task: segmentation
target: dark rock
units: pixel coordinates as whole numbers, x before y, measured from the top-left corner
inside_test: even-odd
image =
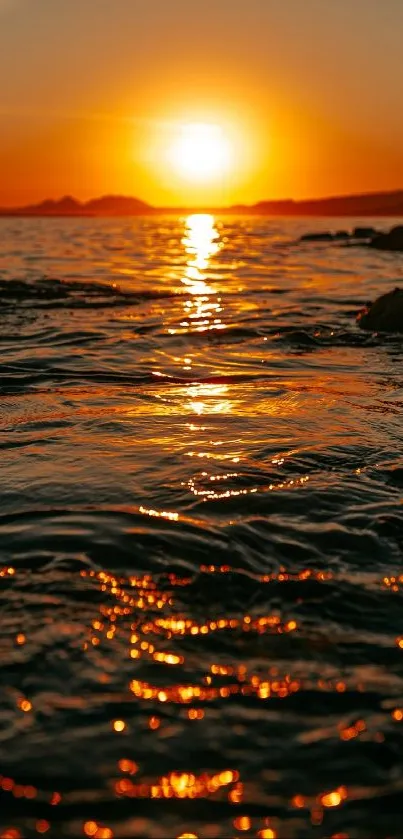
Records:
[[[372,227],[355,227],[351,234],[344,230],[340,230],[333,234],[329,231],[303,234],[300,238],[300,242],[327,242],[343,240],[348,242],[352,245],[361,246],[369,246],[380,250],[403,251],[403,224],[392,228],[389,232],[381,232]]]
[[[398,486],[403,487],[403,467],[396,467],[391,469],[386,472],[388,482]]]
[[[388,233],[378,234],[372,238],[371,242],[369,243],[371,247],[382,250],[403,251],[403,226],[396,226],[389,231]]]
[[[369,239],[377,235],[378,235],[378,231],[377,231],[372,227],[355,227],[352,234],[352,238]]]
[[[367,330],[379,332],[398,332],[403,333],[403,289],[395,288],[395,289],[379,297],[362,312],[358,316],[357,320],[360,327]]]
[[[300,237],[300,241],[308,241],[306,242],[314,241],[312,242],[319,241],[332,241],[334,237],[330,232],[319,232],[317,233],[309,233],[305,234]]]

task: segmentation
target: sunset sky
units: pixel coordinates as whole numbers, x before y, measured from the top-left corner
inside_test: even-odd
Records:
[[[0,0],[0,205],[15,205],[70,193],[83,200],[106,192],[133,195],[158,205],[251,202],[265,198],[305,197],[403,187],[403,0]],[[183,133],[202,125],[201,141],[218,133],[223,144],[205,177],[195,177],[193,161],[183,161]],[[219,162],[229,152],[225,166]]]

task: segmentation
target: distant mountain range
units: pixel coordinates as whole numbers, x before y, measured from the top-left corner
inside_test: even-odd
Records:
[[[15,216],[37,216],[41,217],[54,216],[127,216],[149,214],[157,212],[150,205],[136,198],[120,196],[105,196],[85,202],[81,202],[70,196],[65,196],[58,200],[47,199],[37,204],[14,208],[0,208],[0,215]]]
[[[59,200],[47,199],[37,204],[14,208],[0,208],[0,216],[71,217],[105,217],[187,213],[200,211],[207,212],[236,214],[295,216],[403,216],[403,189],[391,192],[383,192],[331,197],[299,201],[290,200],[262,201],[252,205],[236,205],[228,207],[193,208],[189,207],[154,207],[136,198],[112,195],[81,202],[70,196],[65,196]]]

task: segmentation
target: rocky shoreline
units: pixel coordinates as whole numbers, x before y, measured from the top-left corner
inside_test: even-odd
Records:
[[[352,245],[363,245],[380,250],[403,252],[403,225],[392,227],[388,232],[376,230],[374,227],[357,227],[351,232],[344,230],[340,230],[333,233],[329,231],[307,233],[300,237],[300,242],[336,242],[340,241]]]
[[[329,231],[308,233],[301,236],[299,242],[303,243],[320,242],[343,242],[347,245],[366,246],[385,251],[403,252],[403,224],[392,228],[387,232],[377,230],[372,227],[355,227],[352,232],[340,230],[333,233]],[[357,322],[360,328],[374,332],[403,333],[403,289],[398,287],[382,295],[363,309],[357,316]]]
[[[396,287],[395,289],[380,296],[373,303],[369,303],[362,312],[357,315],[357,322],[360,328],[371,331],[376,332],[403,333],[403,289]]]

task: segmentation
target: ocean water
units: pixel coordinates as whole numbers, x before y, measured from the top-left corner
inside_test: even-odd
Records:
[[[0,629],[0,825],[3,837],[170,837],[290,839],[396,839],[403,835],[403,573],[402,338],[362,332],[354,319],[367,300],[403,282],[403,256],[336,244],[297,244],[298,236],[310,229],[338,229],[341,220],[292,220],[194,215],[187,218],[0,220],[1,388]]]

